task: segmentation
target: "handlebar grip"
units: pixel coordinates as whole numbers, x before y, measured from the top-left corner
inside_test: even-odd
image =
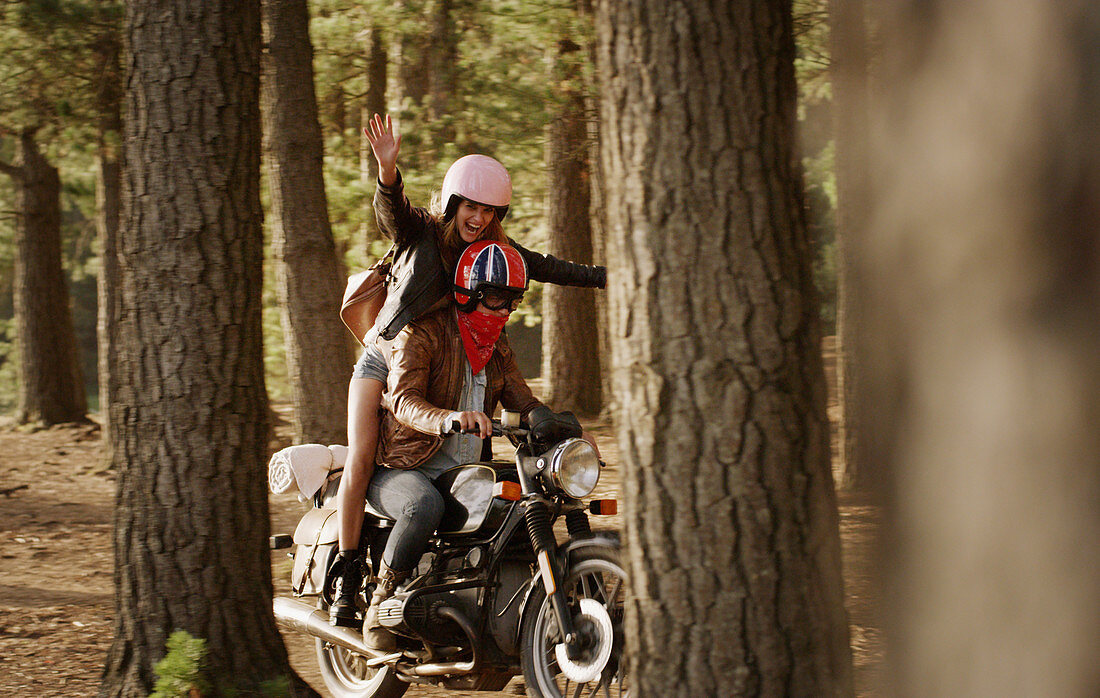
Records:
[[[476,434],[480,435],[480,431],[462,431],[459,420],[451,420],[451,421],[448,431],[445,432],[444,436],[459,433],[463,433]],[[501,426],[500,420],[492,419],[492,427],[491,436],[503,436],[503,430]]]

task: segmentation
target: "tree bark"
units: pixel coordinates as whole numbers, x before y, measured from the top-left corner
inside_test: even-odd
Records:
[[[262,221],[259,192],[260,134],[259,130],[260,8],[258,0],[195,3],[184,0],[132,1],[127,6],[126,107],[122,221],[119,234],[120,296],[124,311],[118,323],[118,400],[111,410],[114,464],[118,473],[115,525],[116,636],[108,655],[101,694],[107,696],[146,696],[153,683],[153,665],[164,655],[166,637],[178,628],[207,641],[206,672],[216,694],[258,693],[263,682],[288,679],[291,696],[303,685],[291,669],[273,617],[265,459],[269,430],[261,347]]]
[[[263,85],[265,149],[272,204],[272,238],[288,368],[294,404],[295,443],[346,443],[347,388],[352,360],[338,311],[343,290],[328,213],[323,173],[323,146],[314,89],[307,0],[264,0],[266,56]]]
[[[389,111],[394,114],[399,114],[406,105],[417,106],[421,104],[428,93],[430,67],[428,60],[430,52],[425,48],[428,42],[429,32],[422,30],[406,31],[397,27],[392,34],[389,50],[390,80],[387,91],[390,105]],[[428,19],[423,13],[422,2],[411,3],[407,0],[393,0],[393,11],[398,16],[412,19],[412,24],[424,27]]]
[[[117,255],[118,233],[121,210],[121,187],[122,165],[117,144],[122,134],[122,70],[121,61],[122,45],[120,29],[103,33],[96,45],[97,76],[99,80],[96,99],[99,116],[96,198],[96,226],[99,243],[100,270],[97,282],[97,359],[101,432],[103,443],[109,447],[111,443],[109,414],[117,386],[113,376],[115,372],[117,320],[121,313],[118,296],[119,272]],[[105,453],[105,462],[111,463],[111,453]]]
[[[852,297],[852,290],[857,284],[849,278],[855,273],[851,240],[861,239],[868,224],[868,212],[870,204],[867,141],[869,130],[869,60],[864,0],[829,0],[830,26],[831,76],[833,91],[836,152],[835,169],[837,196],[837,278],[836,386],[841,415],[839,422],[839,480],[843,487],[861,490],[869,489],[874,472],[869,472],[870,464],[859,462],[856,444],[859,432],[857,350],[859,329],[855,320],[861,313],[851,311],[850,306],[859,299]]]
[[[46,425],[86,421],[87,406],[79,360],[67,282],[61,259],[61,210],[59,173],[38,150],[34,129],[24,129],[17,140],[15,164],[4,168],[15,182],[15,255],[13,289],[20,376],[16,419],[19,424],[38,423]]]
[[[387,64],[387,46],[383,36],[383,30],[379,24],[373,24],[366,43],[367,53],[366,95],[361,114],[361,124],[364,129],[374,114],[383,115],[387,114],[386,101],[386,92],[388,75]],[[378,176],[378,165],[365,133],[361,127],[359,138],[360,177],[364,192],[372,192],[375,188]],[[381,238],[373,211],[371,196],[364,196],[363,210],[362,236],[365,254],[369,257],[371,253],[371,243]]]
[[[873,100],[875,201],[873,225],[859,242],[865,338],[861,348],[873,422],[862,432],[861,447],[873,449],[864,457],[889,473],[887,550],[893,582],[885,608],[893,610],[890,643],[896,696],[1100,696],[1100,456],[1095,417],[1100,411],[1100,247],[1095,226],[1100,217],[1100,88],[1096,72],[1100,9],[1086,2],[900,2],[883,22],[883,96]]]
[[[591,263],[593,255],[592,232],[590,221],[590,187],[586,110],[586,96],[578,55],[582,47],[568,38],[558,43],[558,60],[553,77],[561,109],[549,126],[548,152],[549,198],[549,229],[548,252],[557,257],[583,263]],[[542,289],[542,372],[546,402],[558,410],[569,410],[586,415],[598,415],[601,405],[601,378],[598,336],[592,329],[597,326],[594,294],[591,289],[572,288],[548,284]]]
[[[431,26],[428,81],[430,85],[429,115],[434,124],[437,138],[440,143],[449,143],[455,140],[455,132],[453,108],[457,92],[456,82],[458,50],[454,24],[452,17],[452,0],[434,0],[430,20]]]
[[[837,509],[830,468],[818,310],[795,139],[794,47],[789,3],[760,1],[677,4],[638,0],[600,3],[597,21],[602,98],[603,170],[607,190],[612,352],[619,443],[624,465],[625,530],[630,580],[626,625],[629,659],[640,696],[851,696],[851,660],[841,578]]]
[[[105,444],[111,445],[109,412],[117,389],[117,382],[113,377],[115,373],[117,324],[121,309],[118,296],[119,273],[118,258],[118,233],[121,204],[121,187],[122,165],[102,143],[97,157],[98,169],[96,196],[96,224],[100,247],[100,268],[97,286],[97,349],[99,397],[99,410],[102,426],[102,437]],[[110,463],[110,454],[106,454],[106,460]]]

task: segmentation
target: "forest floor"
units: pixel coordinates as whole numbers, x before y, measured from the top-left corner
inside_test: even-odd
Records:
[[[104,468],[99,428],[95,425],[63,426],[31,432],[15,428],[10,419],[0,419],[0,594],[0,697],[95,696],[113,631],[112,511],[115,486],[114,474]],[[878,512],[855,496],[840,496],[840,522],[845,582],[858,696],[871,696],[882,662],[882,641],[871,612],[872,538],[878,524]],[[288,632],[284,636],[294,669],[318,691],[327,696],[314,660],[312,639]],[[609,465],[600,484],[605,496],[615,493],[620,478],[610,425],[592,420],[585,425],[595,433]],[[414,685],[406,695],[412,698],[523,696],[522,679],[516,678],[500,693],[475,692],[463,693]],[[293,496],[271,496],[273,532],[291,532],[301,510]],[[282,550],[272,554],[276,593],[288,595],[288,562]],[[286,439],[286,424],[279,431]]]

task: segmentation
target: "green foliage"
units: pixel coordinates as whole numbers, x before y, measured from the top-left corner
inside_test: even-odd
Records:
[[[814,278],[821,300],[821,316],[826,334],[835,329],[837,281],[836,250],[836,211],[837,199],[834,166],[834,144],[832,117],[832,88],[830,78],[829,30],[827,0],[795,0],[793,8],[797,51],[795,65],[799,89],[798,114],[803,163],[808,225],[815,251]]]
[[[815,252],[814,277],[821,300],[820,312],[826,334],[832,333],[835,329],[837,293],[836,226],[836,209],[837,197],[834,165],[835,153],[835,142],[830,139],[821,150],[803,160],[808,225]]]
[[[113,91],[117,93],[118,85],[107,84],[119,76],[117,64],[108,65],[110,55],[121,45],[122,3],[108,0],[24,0],[5,12],[14,20],[0,23],[0,126],[13,130],[29,126],[47,127],[49,136],[57,136],[67,128],[77,128],[87,134],[99,123],[97,111],[102,98]]]
[[[154,673],[157,678],[150,698],[189,698],[194,695],[207,695],[211,686],[204,675],[208,651],[206,639],[194,637],[184,630],[176,630],[169,637],[166,643],[167,655],[154,666]],[[281,676],[261,682],[254,688],[218,685],[216,693],[225,696],[261,696],[265,698],[283,698],[292,694],[289,677]]]
[[[555,110],[557,79],[551,72],[560,39],[568,39],[583,47],[593,39],[591,20],[577,15],[574,0],[452,0],[452,25],[456,33],[457,92],[450,113],[433,122],[425,104],[410,97],[390,106],[403,138],[400,162],[408,196],[415,205],[427,206],[452,160],[469,152],[485,152],[503,161],[513,178],[514,201],[504,227],[509,235],[533,249],[544,250],[547,238],[545,207],[549,191],[545,162],[546,128]],[[30,0],[0,4],[0,160],[10,163],[13,153],[12,132],[36,124],[47,156],[62,171],[64,263],[70,277],[86,382],[94,391],[94,277],[98,270],[94,240],[95,153],[100,102],[107,94],[105,52],[121,35],[122,3],[111,0]],[[359,271],[387,249],[386,242],[367,243],[374,183],[363,181],[360,171],[360,114],[366,94],[369,31],[379,30],[388,48],[402,35],[404,59],[423,84],[423,59],[430,49],[432,0],[310,0],[316,93],[325,145],[324,167],[330,219],[346,271]],[[835,205],[826,0],[795,0],[796,68],[799,85],[799,114],[809,222],[816,246],[815,277],[824,300],[823,317],[830,322],[835,291]],[[9,178],[0,175],[0,410],[16,395],[11,353],[13,192]],[[273,400],[289,400],[281,322],[275,294],[273,265],[268,264],[265,277],[263,322],[268,392]],[[538,287],[531,290],[516,321],[532,324],[539,320]],[[589,51],[570,53],[593,84]],[[443,126],[453,126],[454,139],[442,141]],[[391,64],[388,78],[391,85],[400,78]]]
[[[15,409],[18,395],[18,353],[17,346],[13,340],[15,323],[14,319],[10,317],[6,319],[0,319],[0,411],[9,412]]]
[[[176,630],[169,637],[166,643],[167,655],[155,665],[154,672],[157,678],[151,698],[186,698],[191,695],[192,689],[196,689],[200,694],[207,689],[208,684],[202,674],[207,652],[206,639],[196,638],[183,630]]]
[[[288,678],[284,676],[262,682],[259,687],[260,695],[266,698],[284,698],[291,695],[290,682]]]
[[[25,128],[36,128],[36,138],[47,159],[59,169],[62,183],[62,226],[63,264],[68,274],[84,379],[94,405],[97,382],[95,352],[97,251],[95,247],[95,150],[101,137],[107,143],[117,143],[117,135],[103,133],[104,105],[119,96],[121,76],[117,53],[121,46],[122,3],[108,0],[25,0],[0,7],[0,160],[11,164],[14,154],[14,135]],[[10,409],[16,392],[13,350],[14,331],[12,297],[14,220],[14,187],[9,177],[0,177],[0,320],[7,328],[0,338],[0,409]]]

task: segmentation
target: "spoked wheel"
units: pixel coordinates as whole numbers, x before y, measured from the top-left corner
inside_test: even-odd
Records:
[[[398,679],[390,667],[367,667],[367,658],[341,647],[333,645],[320,639],[316,639],[315,649],[320,672],[327,687],[335,698],[401,698],[410,685]]]
[[[585,648],[580,657],[569,658],[550,602],[542,586],[536,591],[527,608],[523,622],[521,653],[523,671],[528,698],[619,698],[629,695],[624,656],[623,627],[626,574],[620,564],[618,550],[607,547],[580,549],[572,555],[563,588],[573,615],[574,628],[585,638]]]

